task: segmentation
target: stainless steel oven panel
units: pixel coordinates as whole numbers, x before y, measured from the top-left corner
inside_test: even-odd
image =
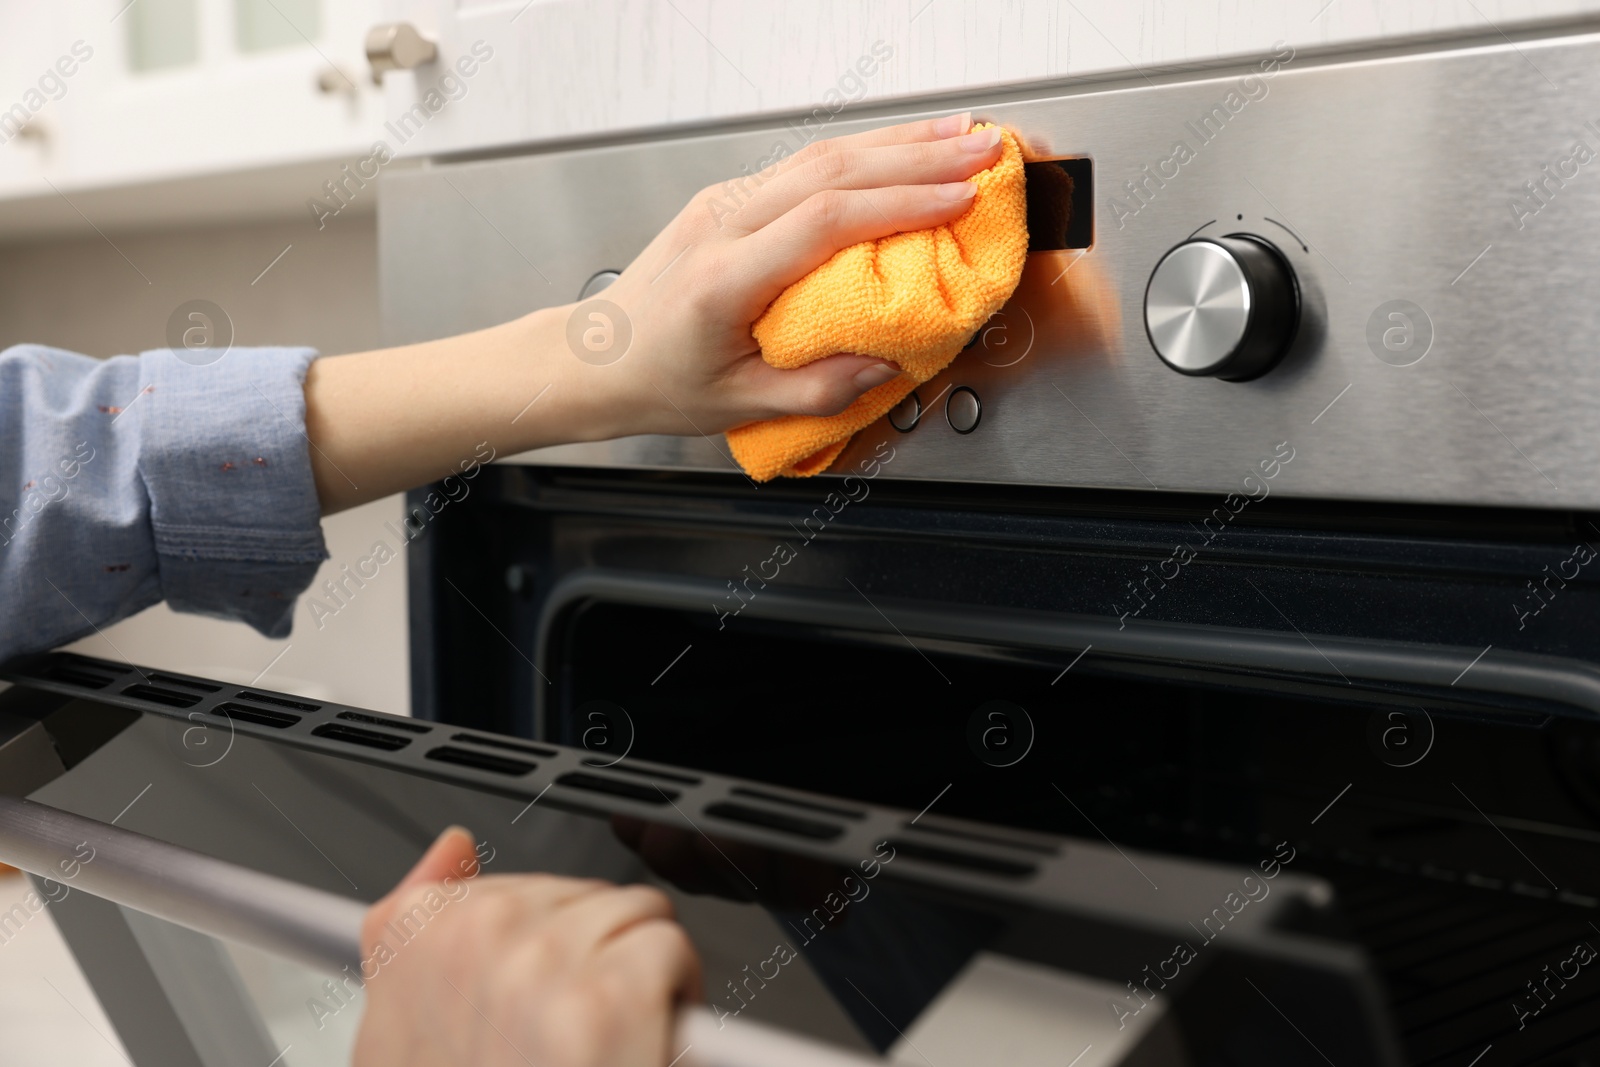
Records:
[[[1600,34],[1579,32],[1513,42],[1504,38],[1389,54],[1290,58],[1273,77],[1242,84],[1256,63],[1197,76],[1163,75],[1061,89],[976,96],[959,103],[1022,132],[1035,157],[1091,156],[1095,166],[1096,243],[1088,254],[1036,253],[997,334],[918,392],[926,402],[956,384],[973,387],[984,401],[981,425],[967,436],[952,431],[939,403],[906,435],[882,423],[859,436],[840,469],[887,437],[897,452],[884,477],[1236,493],[1282,441],[1295,451],[1271,489],[1303,497],[1558,507],[1599,507],[1600,306],[1588,291],[1600,270]],[[384,315],[394,341],[418,340],[495,323],[539,306],[571,302],[594,272],[624,266],[698,188],[753,167],[781,140],[796,146],[796,129],[776,119],[766,126],[430,166],[385,176],[380,213]],[[1146,337],[1141,306],[1148,273],[1166,251],[1206,224],[1205,234],[1254,233],[1271,239],[1297,272],[1306,314],[1296,344],[1276,370],[1247,383],[1181,376],[1160,362]],[[520,458],[547,464],[729,470],[722,441],[652,437],[546,450]],[[827,125],[828,136],[914,115],[883,110]],[[1229,115],[1207,142],[1195,136],[1200,118],[1220,107]],[[1410,315],[1412,348],[1395,354],[1369,337],[1405,344],[1405,321],[1386,317],[1396,308]],[[1171,164],[1180,141],[1193,158]]]

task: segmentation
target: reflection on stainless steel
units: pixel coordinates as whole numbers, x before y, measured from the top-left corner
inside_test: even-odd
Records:
[[[1307,439],[1302,458],[1277,490],[1287,496],[1576,507],[1600,506],[1600,423],[1592,417],[1600,382],[1591,340],[1600,333],[1600,305],[1581,299],[1600,255],[1600,182],[1579,176],[1537,213],[1507,211],[1507,198],[1582,131],[1584,101],[1600,87],[1600,36],[1577,32],[1510,43],[1491,33],[1483,41],[1400,54],[1293,57],[1267,85],[1270,90],[1201,145],[1189,129],[1237,83],[1239,71],[1088,84],[1069,91],[1012,90],[966,101],[1021,133],[1037,156],[1092,155],[1099,217],[1092,250],[1054,286],[1022,287],[1007,311],[1025,310],[1042,332],[1033,354],[1011,367],[989,366],[969,352],[922,392],[927,399],[947,385],[971,385],[986,402],[983,430],[966,438],[937,420],[902,438],[885,424],[861,436],[894,438],[898,456],[884,477],[1222,492],[1275,441]],[[525,313],[530,291],[566,300],[595,272],[628,262],[696,191],[765,151],[771,134],[755,128],[445,165],[384,176],[379,223],[385,250],[383,302],[394,340],[415,340],[483,326]],[[1210,237],[1242,230],[1271,236],[1300,279],[1305,308],[1299,340],[1278,367],[1253,382],[1231,383],[1174,374],[1152,351],[1142,320],[1142,291],[1158,259],[1198,230]],[[546,450],[539,463],[727,471],[727,461],[708,442],[654,437]],[[1365,332],[1374,309],[1399,299],[1422,308],[1436,332],[1432,357],[1407,367],[1374,357]],[[1095,264],[1109,330],[1067,342],[1042,326],[1074,293],[1061,288]],[[530,287],[527,269],[447,186],[447,179],[552,273],[553,287]],[[1196,153],[1173,175],[1158,168],[1181,139]],[[840,134],[911,116],[884,112],[869,120],[835,121]],[[442,274],[429,266],[442,256],[475,268]],[[1103,436],[1060,400],[1066,393],[1105,431]],[[1029,258],[1062,264],[1076,253],[1039,252]],[[1347,385],[1350,391],[1312,429],[1312,422]],[[550,189],[552,199],[529,200],[527,188]]]

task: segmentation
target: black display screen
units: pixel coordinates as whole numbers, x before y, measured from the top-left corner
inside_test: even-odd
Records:
[[[1077,158],[1025,163],[1029,252],[1086,249],[1093,244],[1093,161],[1087,158]]]

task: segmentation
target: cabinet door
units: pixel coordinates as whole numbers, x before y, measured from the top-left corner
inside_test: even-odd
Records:
[[[367,72],[363,49],[365,30],[379,18],[377,0],[105,0],[73,5],[33,5],[20,0],[0,0],[0,17],[8,29],[0,53],[11,99],[0,99],[0,197],[40,196],[215,176],[352,157],[369,147],[384,123],[380,98]],[[292,190],[301,202],[317,190],[302,184]]]
[[[385,18],[410,23],[439,44],[439,61],[388,79],[385,102],[391,120],[410,116],[391,143],[400,155],[424,155],[657,128],[763,114],[838,113],[868,101],[942,93],[941,107],[960,107],[959,90],[1202,64],[1270,55],[1286,46],[1298,51],[1398,37],[1475,34],[1494,40],[1530,22],[1577,18],[1600,10],[1600,0],[1404,0],[1380,3],[1323,0],[1013,0],[697,0],[384,0]]]

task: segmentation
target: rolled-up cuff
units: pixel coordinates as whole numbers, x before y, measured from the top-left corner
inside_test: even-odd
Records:
[[[233,348],[212,364],[194,365],[161,348],[140,354],[141,391],[126,413],[138,418],[142,442],[138,469],[147,489],[163,596],[175,610],[240,620],[273,638],[289,634],[294,603],[328,555],[320,526],[321,512],[312,475],[305,425],[304,377],[317,352],[308,348]]]

